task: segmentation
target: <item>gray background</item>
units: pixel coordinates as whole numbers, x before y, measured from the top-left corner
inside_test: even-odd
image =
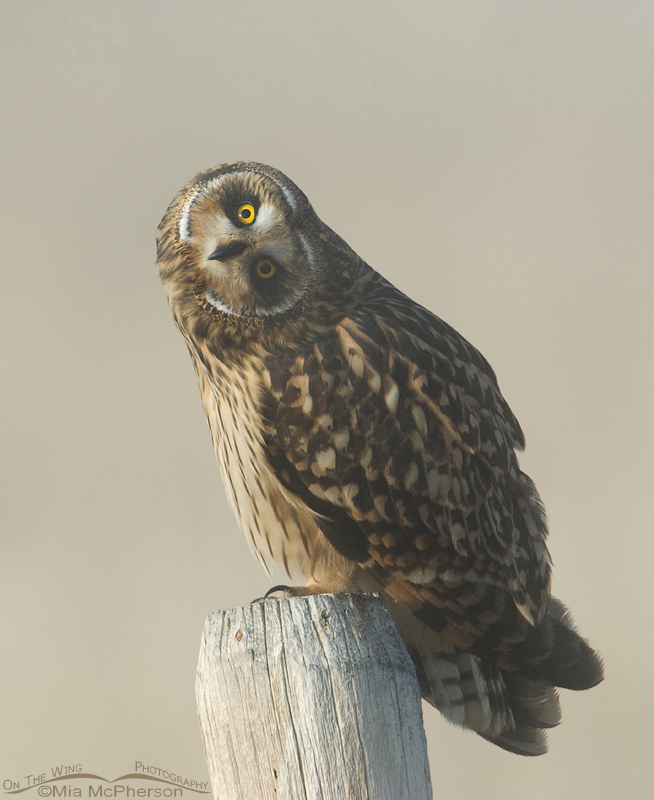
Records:
[[[154,264],[154,230],[173,194],[198,171],[224,161],[252,158],[283,170],[306,192],[321,217],[390,280],[455,326],[489,358],[529,440],[522,464],[541,489],[550,517],[556,593],[569,604],[582,631],[605,656],[607,680],[588,694],[563,693],[564,724],[551,734],[549,756],[521,760],[445,723],[432,708],[424,708],[436,797],[521,798],[651,798],[652,643],[653,341],[654,5],[643,2],[526,1],[391,2],[108,2],[64,1],[3,4],[0,26],[3,176],[0,186],[2,377],[0,780],[15,779],[69,762],[111,779],[131,770],[136,759],[202,781],[207,777],[194,703],[194,674],[203,620],[212,609],[243,605],[270,586],[227,509],[189,357],[172,321]]]

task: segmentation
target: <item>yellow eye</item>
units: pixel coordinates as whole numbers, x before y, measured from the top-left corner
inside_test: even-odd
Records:
[[[249,203],[243,203],[237,207],[236,212],[237,219],[244,225],[249,225],[253,223],[256,216],[256,212],[254,206]]]
[[[270,260],[262,259],[257,262],[255,269],[257,275],[261,278],[266,279],[270,278],[274,276],[276,272],[276,267]]]

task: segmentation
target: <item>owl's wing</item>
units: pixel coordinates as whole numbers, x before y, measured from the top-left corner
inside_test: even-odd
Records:
[[[549,584],[549,559],[545,545],[546,525],[542,506],[532,482],[520,471],[514,451],[524,445],[521,429],[501,394],[493,372],[483,357],[448,325],[382,281],[365,303],[365,312],[344,319],[330,334],[301,352],[266,358],[270,380],[266,434],[271,463],[283,484],[332,525],[325,533],[337,549],[373,572],[382,583],[391,579],[437,595],[444,604],[458,596],[458,605],[477,602],[486,587],[497,587],[510,595],[526,621],[533,624],[544,612]]]

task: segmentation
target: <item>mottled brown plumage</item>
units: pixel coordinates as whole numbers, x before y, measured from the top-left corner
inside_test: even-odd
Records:
[[[555,685],[579,690],[596,684],[603,675],[598,657],[574,630],[564,606],[550,596],[550,572],[545,515],[535,486],[519,467],[515,452],[524,446],[523,432],[500,392],[493,371],[481,354],[444,322],[401,293],[367,265],[317,217],[303,193],[284,175],[265,165],[243,162],[202,172],[175,197],[158,230],[158,261],[175,319],[193,357],[215,447],[230,500],[255,552],[268,567],[282,563],[288,574],[308,580],[306,591],[381,590],[415,661],[424,696],[452,720],[510,750],[530,755],[546,751],[543,730],[560,721]]]

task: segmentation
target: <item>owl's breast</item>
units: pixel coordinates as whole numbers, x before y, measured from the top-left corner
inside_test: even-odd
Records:
[[[262,435],[262,415],[258,401],[261,391],[261,370],[256,358],[237,366],[230,366],[207,359],[196,361],[203,405],[206,412],[215,450],[230,504],[251,548],[271,575],[280,564],[290,578],[307,579],[311,574],[317,552],[324,547],[322,534],[311,511],[286,490],[273,471],[268,461]]]

